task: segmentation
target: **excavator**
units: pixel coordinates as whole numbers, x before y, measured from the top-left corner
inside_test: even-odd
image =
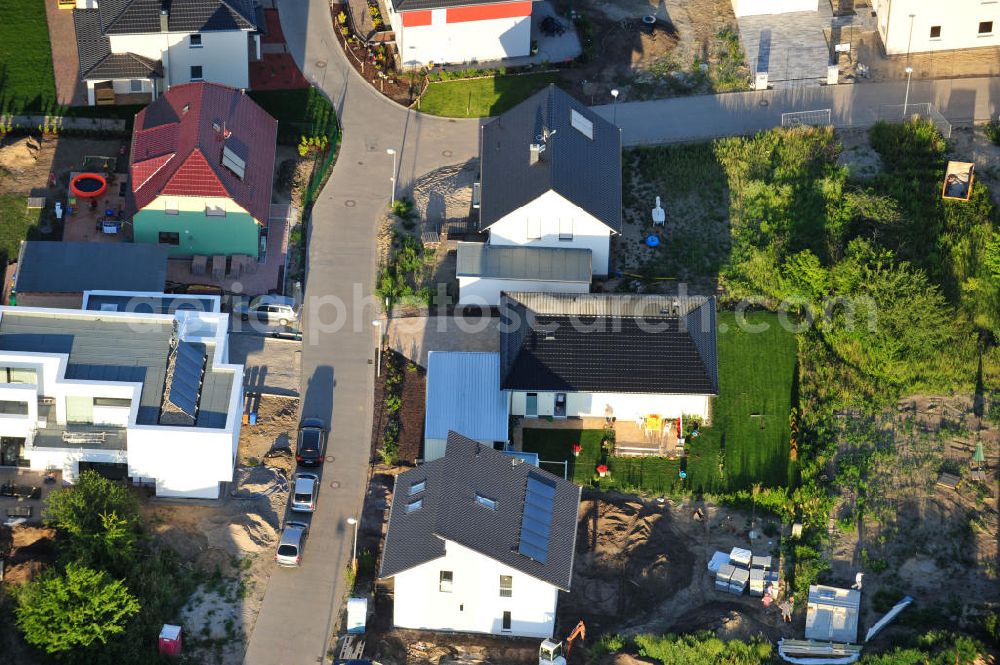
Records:
[[[566,644],[565,651],[563,649],[563,641],[557,642],[547,639],[542,642],[539,649],[539,665],[566,665],[574,641],[578,636],[582,641],[586,641],[586,630],[584,622],[581,620],[570,634],[565,640]]]

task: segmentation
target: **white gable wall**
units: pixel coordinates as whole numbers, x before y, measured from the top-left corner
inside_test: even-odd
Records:
[[[555,192],[550,190],[533,201],[508,214],[489,227],[489,243],[496,245],[521,245],[539,247],[584,248],[592,251],[592,271],[595,276],[608,275],[611,229],[593,216]],[[572,239],[560,239],[560,229],[567,230],[570,225],[572,229]]]
[[[912,52],[926,52],[994,46],[1000,45],[1000,3],[996,2],[975,0],[970,2],[948,3],[936,3],[923,0],[875,0],[873,7],[877,15],[877,27],[887,55],[902,55]],[[993,21],[992,32],[979,34],[979,23]],[[940,36],[932,37],[931,27],[940,27]]]
[[[525,574],[452,541],[445,541],[446,555],[394,576],[394,626],[402,628],[499,634],[541,638],[552,637],[559,589],[554,586]],[[511,597],[500,597],[500,575],[513,577]],[[452,571],[452,592],[442,592],[440,588],[440,571]],[[511,632],[501,632],[503,611],[511,611]],[[470,510],[489,510],[474,505]]]
[[[112,53],[132,53],[163,62],[165,86],[191,82],[190,69],[192,65],[201,65],[203,80],[239,88],[249,88],[249,40],[247,32],[240,30],[201,32],[202,46],[191,48],[190,43],[190,34],[177,32],[166,33],[109,35]]]
[[[613,393],[572,393],[567,393],[566,417],[590,417],[603,418],[606,414],[606,407],[610,406],[615,417],[620,420],[636,420],[641,417],[652,414],[658,414],[667,418],[696,415],[705,420],[709,420],[712,396],[706,395]],[[554,415],[555,392],[538,392],[537,415],[541,417]],[[511,415],[525,416],[526,396],[529,391],[511,391]]]

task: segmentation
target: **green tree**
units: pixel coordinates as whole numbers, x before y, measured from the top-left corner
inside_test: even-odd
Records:
[[[67,655],[100,642],[103,646],[112,638],[123,633],[127,623],[140,609],[139,601],[129,592],[123,581],[108,579],[104,573],[71,562],[62,574],[50,573],[24,585],[16,593],[18,605],[15,611],[16,621],[27,642],[51,655]]]
[[[46,506],[46,522],[57,528],[64,539],[62,550],[65,562],[74,561],[97,568],[102,568],[123,576],[127,574],[134,559],[140,527],[137,498],[126,485],[106,479],[93,471],[83,471],[75,485],[50,494]]]

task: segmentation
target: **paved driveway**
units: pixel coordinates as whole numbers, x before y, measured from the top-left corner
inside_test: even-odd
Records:
[[[832,16],[828,2],[821,2],[821,11],[799,12],[771,15],[746,16],[738,18],[740,41],[752,73],[765,72],[769,74],[769,83],[779,85],[788,83],[818,85],[821,80],[825,80],[830,59],[830,52],[823,30],[829,28]]]
[[[373,389],[376,300],[370,297],[375,265],[375,236],[377,220],[389,202],[392,159],[385,151],[388,147],[398,150],[400,189],[422,174],[444,165],[464,162],[478,152],[478,121],[459,121],[420,116],[399,106],[377,93],[348,65],[333,32],[328,1],[322,0],[277,0],[287,46],[305,74],[331,98],[345,130],[337,163],[312,212],[305,292],[306,313],[302,351],[303,417],[317,416],[332,423],[327,462],[322,469],[324,488],[318,511],[311,518],[311,533],[300,569],[276,571],[269,584],[244,660],[249,665],[313,664],[322,661],[345,593],[343,573],[350,560],[353,531],[345,519],[360,514],[368,471]]]
[[[497,352],[499,348],[499,319],[494,318],[458,320],[451,317],[412,317],[393,319],[387,327],[387,342],[388,346],[410,360],[423,367],[427,367],[427,359],[429,351],[478,351]]]

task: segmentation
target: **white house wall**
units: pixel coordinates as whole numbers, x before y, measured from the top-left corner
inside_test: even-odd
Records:
[[[606,407],[610,406],[617,420],[636,420],[645,415],[656,414],[669,418],[674,418],[683,415],[696,415],[705,420],[709,419],[711,397],[704,395],[682,395],[615,393],[575,393],[569,392],[566,401],[566,417],[592,417],[603,418],[606,414]],[[554,416],[555,392],[538,392],[538,417]],[[511,395],[511,415],[524,416],[527,391],[513,391]]]
[[[459,277],[460,296],[458,305],[500,306],[500,292],[561,293],[589,293],[590,287],[590,282],[572,282],[521,280],[473,277]]]
[[[234,464],[230,433],[220,429],[143,426],[136,426],[128,430],[128,459],[129,475],[133,477],[156,478],[156,496],[195,498],[219,498],[219,482],[228,482],[232,480]],[[192,464],[192,460],[197,460],[197,464]]]
[[[887,55],[904,55],[909,52],[928,52],[957,49],[965,49],[1000,45],[1000,3],[993,1],[970,0],[954,3],[936,3],[925,0],[875,0],[874,6],[877,16],[877,27]],[[993,31],[980,36],[978,29],[980,22],[993,22]],[[940,37],[932,38],[930,29],[935,26],[940,26]]]
[[[80,448],[42,448],[36,447],[24,454],[29,461],[31,470],[41,472],[52,470],[58,470],[62,472],[62,480],[73,484],[79,476],[79,462],[102,463],[127,463],[127,453],[123,450],[104,450]]]
[[[446,541],[446,556],[395,575],[394,587],[394,626],[412,629],[500,634],[539,638],[552,637],[558,594],[556,587],[506,566],[492,559],[451,541]],[[513,577],[511,598],[500,597],[500,575]],[[453,575],[452,592],[440,591],[440,571],[451,571]],[[504,610],[511,612],[511,632],[501,632],[501,623]]]
[[[432,10],[432,25],[404,27],[398,14],[390,17],[390,23],[395,31],[402,61],[405,66],[452,63],[470,63],[530,55],[531,21],[530,16],[446,23],[446,9]]]
[[[236,88],[249,88],[249,41],[247,32],[238,30],[200,32],[202,39],[202,47],[190,47],[190,34],[181,32],[120,35],[109,35],[112,53],[132,53],[163,62],[165,84],[174,85],[190,82],[190,66],[202,65],[202,79]]]
[[[780,14],[793,12],[818,11],[818,0],[732,0],[733,11],[736,17],[770,14]]]
[[[553,191],[549,191],[527,204],[505,216],[489,227],[489,243],[496,245],[516,245],[537,247],[580,248],[590,249],[592,254],[592,271],[594,275],[608,275],[611,229],[584,210]],[[569,219],[572,224],[573,236],[571,240],[560,240],[560,221]],[[529,219],[533,230],[536,223],[540,229],[540,238],[529,238]]]

